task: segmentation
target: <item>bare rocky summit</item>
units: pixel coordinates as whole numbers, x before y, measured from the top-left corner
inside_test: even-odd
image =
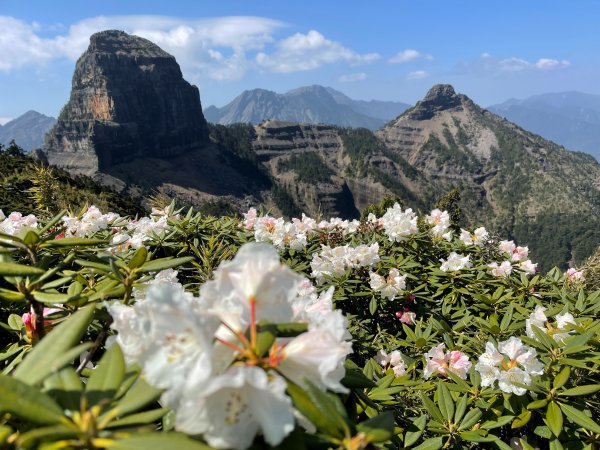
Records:
[[[208,142],[208,128],[202,112],[198,88],[185,81],[175,58],[148,40],[116,30],[108,30],[91,35],[89,49],[78,59],[73,79],[70,99],[61,112],[56,124],[46,137],[44,150],[50,163],[61,166],[74,173],[92,174],[106,169],[120,162],[126,162],[138,157],[167,157],[184,153],[203,146]]]

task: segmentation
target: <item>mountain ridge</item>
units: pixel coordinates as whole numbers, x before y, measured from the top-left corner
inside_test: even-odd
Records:
[[[280,120],[304,123],[317,123],[351,127],[363,127],[371,129],[376,129],[383,125],[386,121],[398,115],[410,105],[399,102],[363,101],[355,100],[332,88],[318,85],[311,85],[293,89],[282,94],[260,88],[244,91],[224,107],[218,108],[212,105],[204,110],[204,114],[209,122],[222,124],[241,123],[251,123],[255,125],[265,120]]]

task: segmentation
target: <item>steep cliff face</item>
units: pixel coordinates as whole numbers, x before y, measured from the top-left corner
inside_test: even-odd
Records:
[[[70,100],[63,109],[55,126],[46,137],[44,150],[50,163],[63,167],[72,172],[91,174],[97,171],[104,171],[116,164],[140,157],[168,157],[181,154],[205,145],[208,141],[208,128],[202,113],[198,89],[184,80],[179,66],[173,57],[148,40],[119,31],[109,30],[91,35],[89,48],[78,60],[73,78]]]
[[[259,161],[266,165],[272,176],[290,195],[298,207],[307,214],[316,217],[320,215],[327,217],[359,217],[359,211],[352,193],[342,174],[347,164],[343,152],[343,144],[337,129],[331,126],[303,124],[271,120],[266,121],[255,127],[256,135],[251,145]]]

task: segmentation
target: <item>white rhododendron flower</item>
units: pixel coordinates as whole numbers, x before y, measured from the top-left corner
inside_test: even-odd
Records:
[[[529,251],[528,247],[516,246],[514,241],[501,241],[499,244],[499,250],[511,258],[511,260],[516,262],[525,260],[528,256]]]
[[[510,261],[503,261],[500,265],[495,261],[487,266],[491,269],[490,272],[493,276],[500,277],[506,277],[510,275],[513,269],[512,265]]]
[[[278,445],[294,427],[294,413],[290,399],[286,394],[286,379],[302,385],[309,380],[318,387],[339,392],[348,392],[341,382],[345,373],[344,361],[352,349],[346,319],[340,310],[333,310],[333,286],[318,296],[315,288],[308,281],[280,262],[277,251],[271,244],[250,243],[242,246],[233,260],[222,263],[214,273],[214,279],[202,285],[199,299],[186,291],[175,280],[173,272],[162,272],[132,307],[116,303],[108,308],[114,320],[112,326],[118,332],[116,340],[123,350],[128,363],[138,363],[148,383],[165,390],[160,401],[176,413],[176,429],[191,434],[202,434],[210,445],[217,448],[247,449],[259,432],[270,445]],[[258,342],[260,321],[275,323],[305,323],[308,330],[292,338],[276,337],[270,348],[259,350]]]
[[[382,298],[394,299],[398,293],[406,288],[406,282],[405,282],[407,275],[401,275],[397,269],[394,268],[389,271],[387,278],[372,272],[370,274],[370,287],[375,291],[380,292]]]
[[[113,213],[103,214],[101,212],[96,206],[92,205],[86,211],[81,218],[70,216],[63,217],[62,220],[66,227],[65,236],[72,236],[83,237],[90,236],[99,231],[107,229],[112,222],[119,218],[118,214]]]
[[[273,446],[278,444],[294,429],[294,418],[289,397],[285,395],[286,383],[282,378],[274,373],[268,374],[258,367],[232,366],[222,374],[209,380],[204,386],[183,396],[178,406],[175,425],[177,430],[190,434],[201,434],[212,447],[224,449],[228,448],[243,449],[250,447],[258,431],[262,432],[266,442]]]
[[[0,233],[9,234],[7,235],[15,236],[24,228],[38,228],[38,220],[35,216],[31,214],[24,216],[18,212],[13,212],[6,218],[3,213],[0,224]]]
[[[461,378],[465,380],[472,364],[469,360],[468,356],[464,353],[459,351],[446,351],[445,344],[441,343],[434,347],[425,354],[426,364],[424,371],[424,378],[427,379],[431,377],[434,373],[438,373],[443,376],[447,376],[447,371],[449,371]]]
[[[513,336],[507,340],[499,343],[497,348],[490,342],[486,343],[486,352],[480,356],[475,368],[481,375],[481,385],[484,387],[492,387],[497,380],[500,389],[505,392],[523,396],[527,391],[526,389],[515,385],[513,382],[517,382],[523,384],[530,384],[532,375],[543,375],[543,364],[537,358],[536,350],[523,344],[521,340]]]
[[[479,227],[474,230],[473,233],[463,229],[461,229],[461,233],[459,239],[466,245],[470,245],[483,246],[488,240],[489,234],[484,227]]]
[[[527,336],[537,341],[538,339],[532,327],[536,327],[552,337],[556,342],[563,343],[565,339],[569,336],[569,332],[563,330],[570,324],[575,326],[575,320],[571,313],[566,313],[558,314],[554,323],[550,322],[545,314],[546,308],[542,306],[537,305],[534,310],[526,321],[526,332]]]
[[[247,213],[243,213],[244,219],[242,222],[243,227],[248,230],[252,230],[256,221],[257,217],[257,210],[253,207],[249,209]]]
[[[387,212],[380,218],[385,232],[391,241],[398,242],[408,239],[409,236],[418,232],[417,217],[415,213],[409,208],[404,211],[397,202],[392,208],[388,208]]]
[[[435,209],[431,211],[430,215],[426,216],[426,219],[429,225],[433,225],[430,231],[435,238],[439,238],[444,239],[448,241],[452,241],[452,232],[453,231],[449,230],[450,226],[450,217],[447,211],[442,211],[438,209]]]
[[[569,268],[566,273],[567,275],[567,281],[571,283],[576,283],[574,282],[582,281],[584,278],[584,271],[582,270],[578,270],[574,268]]]
[[[323,245],[320,253],[314,253],[311,263],[312,274],[316,279],[319,284],[323,283],[327,277],[338,277],[344,275],[348,268],[354,269],[364,267],[370,267],[379,261],[379,244],[376,242],[370,245],[362,244],[356,247],[342,246],[332,248],[326,245]]]
[[[532,263],[532,261],[528,259],[529,260],[525,260],[518,263],[518,268],[528,274],[531,275],[535,274],[537,272],[537,268],[538,264],[536,263]]]
[[[380,349],[376,355],[375,359],[385,370],[387,367],[391,367],[396,377],[403,376],[406,372],[407,367],[404,361],[403,361],[401,352],[397,350],[392,351],[389,355],[384,349]]]
[[[470,255],[463,256],[452,251],[446,260],[440,259],[442,263],[440,269],[445,272],[450,271],[458,271],[472,266],[472,263],[470,261]]]

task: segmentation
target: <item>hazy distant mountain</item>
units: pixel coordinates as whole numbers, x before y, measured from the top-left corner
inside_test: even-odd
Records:
[[[491,106],[487,109],[504,117],[528,130],[562,145],[571,150],[578,150],[588,152],[600,160],[600,95],[594,95],[577,92],[566,92],[562,93],[550,93],[533,96],[522,100],[512,99],[500,104]]]
[[[13,139],[21,147],[26,151],[30,151],[34,148],[40,148],[43,144],[44,136],[52,127],[57,122],[55,118],[46,116],[33,110],[30,110],[24,114],[6,123],[5,125],[0,127],[0,143],[7,145]]]
[[[360,101],[351,99],[344,94],[331,88],[315,85],[295,89],[283,94],[261,89],[245,91],[228,104],[221,108],[211,106],[203,111],[208,122],[223,124],[229,124],[242,122],[256,124],[269,119],[306,123],[315,123],[330,124],[349,127],[363,127],[375,130],[411,106],[400,102],[368,101]]]

